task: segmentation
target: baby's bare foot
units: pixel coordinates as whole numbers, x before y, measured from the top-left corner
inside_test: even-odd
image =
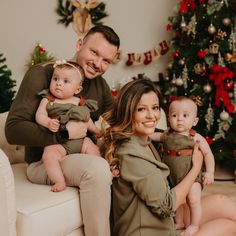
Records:
[[[186,229],[186,230],[181,233],[181,236],[191,236],[195,235],[195,233],[199,230],[199,226],[195,225],[189,225]]]
[[[52,186],[51,191],[55,192],[59,192],[64,190],[66,187],[65,183],[61,182],[57,182],[59,183],[56,183]]]

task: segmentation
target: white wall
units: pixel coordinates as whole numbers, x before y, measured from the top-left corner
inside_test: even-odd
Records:
[[[13,74],[12,78],[17,80],[17,87],[18,87],[26,70],[26,65],[30,59],[30,55],[38,41],[51,53],[56,57],[61,58],[71,58],[74,53],[77,36],[70,25],[66,28],[61,24],[57,24],[58,16],[55,12],[57,4],[57,0],[10,0],[4,1],[2,0],[0,4],[0,27],[1,31],[0,42],[0,53],[3,53],[7,60],[7,65]],[[170,35],[165,29],[168,16],[173,15],[173,8],[177,0],[166,1],[150,0],[103,0],[106,5],[106,11],[110,15],[102,20],[104,24],[107,24],[114,28],[121,38],[121,48],[123,57],[121,61],[110,68],[105,77],[110,85],[113,80],[117,83],[139,73],[144,73],[153,80],[157,80],[157,76],[158,72],[163,72],[169,59],[169,55],[161,56],[160,58],[146,66],[142,65],[126,67],[125,63],[127,53],[133,52],[140,53],[150,50],[161,41],[169,39]]]

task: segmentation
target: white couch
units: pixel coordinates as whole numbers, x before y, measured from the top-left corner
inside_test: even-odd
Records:
[[[80,201],[78,191],[76,188],[67,187],[65,191],[57,193],[50,191],[50,186],[33,184],[26,179],[26,163],[24,163],[24,146],[9,145],[6,140],[4,132],[5,121],[8,113],[1,113],[0,116],[0,236],[73,236],[84,236],[83,225],[80,208]]]

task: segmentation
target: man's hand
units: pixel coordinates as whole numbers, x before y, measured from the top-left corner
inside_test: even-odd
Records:
[[[66,124],[66,127],[68,131],[69,135],[69,139],[78,139],[83,138],[87,136],[87,126],[86,122],[70,121]]]

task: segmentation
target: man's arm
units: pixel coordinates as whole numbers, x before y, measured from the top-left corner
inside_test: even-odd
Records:
[[[18,91],[17,95],[12,104],[10,109],[6,123],[5,130],[6,138],[10,144],[18,144],[32,146],[43,146],[56,143],[57,141],[55,135],[51,132],[35,123],[35,114],[41,99],[42,98],[36,94],[44,89],[48,88],[51,76],[53,70],[50,65],[44,66],[40,65],[36,65],[31,68],[26,74],[23,79],[20,87]]]
[[[36,95],[44,89],[48,88],[51,78],[53,70],[52,65],[46,65],[45,67],[41,65],[36,65],[31,68],[26,74],[23,80],[19,89],[16,97],[13,102],[8,115],[5,128],[5,133],[7,140],[10,144],[16,144],[30,146],[44,146],[58,143],[58,141],[61,142],[58,133],[54,133],[43,127],[37,124],[35,120],[35,114],[41,100],[41,96]],[[83,122],[69,122],[66,126],[69,132],[69,138],[74,139],[81,138],[86,136],[87,129]]]

